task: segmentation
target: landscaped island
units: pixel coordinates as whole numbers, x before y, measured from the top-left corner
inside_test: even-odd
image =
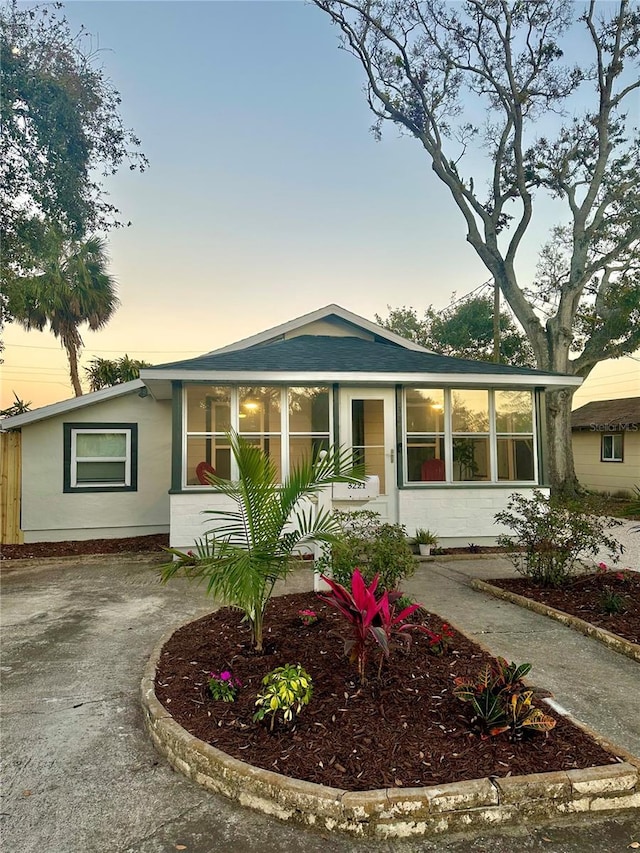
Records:
[[[312,592],[273,598],[268,605],[264,655],[254,653],[250,632],[239,611],[226,607],[178,630],[164,646],[157,667],[156,694],[173,718],[185,729],[202,740],[243,761],[285,775],[341,789],[359,791],[391,787],[419,787],[487,777],[503,777],[616,763],[616,758],[564,718],[556,716],[557,724],[550,733],[525,732],[514,741],[508,731],[493,737],[483,736],[472,723],[471,707],[454,696],[455,678],[474,679],[491,658],[488,653],[453,629],[442,654],[432,654],[433,644],[448,633],[439,617],[420,611],[416,616],[432,633],[412,632],[411,644],[397,648],[378,674],[378,655],[371,654],[366,685],[359,685],[357,670],[344,655],[344,619]],[[256,699],[263,678],[272,668],[289,663],[300,663],[313,679],[313,696],[291,726],[277,725],[272,733],[267,726],[253,721]],[[215,701],[208,690],[209,673],[227,668],[242,684],[234,702]],[[299,611],[313,610],[318,621],[306,626]],[[545,713],[553,714],[538,700]]]

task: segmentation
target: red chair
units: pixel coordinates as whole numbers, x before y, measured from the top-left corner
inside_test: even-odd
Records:
[[[434,458],[423,461],[421,468],[421,481],[445,481],[445,463],[444,459]]]
[[[206,475],[211,474],[215,475],[216,471],[209,463],[205,461],[201,461],[196,467],[196,476],[200,484],[205,485],[211,485]]]

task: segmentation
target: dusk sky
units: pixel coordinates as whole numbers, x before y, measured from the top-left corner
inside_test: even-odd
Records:
[[[490,277],[465,240],[464,225],[444,187],[435,178],[419,145],[389,124],[380,143],[368,132],[373,120],[362,92],[363,78],[358,62],[338,48],[338,33],[315,7],[299,2],[71,2],[65,11],[75,30],[83,23],[102,52],[99,59],[121,93],[123,119],[140,137],[151,168],[141,175],[125,168],[106,185],[131,227],[109,233],[109,251],[122,305],[105,331],[84,333],[83,365],[95,356],[116,357],[125,354],[157,363],[186,358],[214,349],[333,302],[370,319],[389,305],[446,306],[453,291],[462,296]],[[36,407],[72,396],[65,353],[50,333],[25,333],[14,323],[6,328],[1,405],[9,405],[15,392]],[[640,361],[627,359],[613,365],[613,379],[601,367],[593,380],[596,398],[640,394]],[[535,232],[520,263],[520,275],[532,276],[542,231]]]

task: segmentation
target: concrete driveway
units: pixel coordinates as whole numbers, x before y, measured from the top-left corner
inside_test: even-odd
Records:
[[[2,849],[19,853],[166,853],[177,850],[200,853],[229,851],[271,853],[300,849],[313,853],[369,851],[449,851],[453,853],[511,853],[512,849],[569,853],[623,851],[640,838],[639,818],[631,815],[605,821],[589,820],[558,828],[525,827],[499,836],[387,843],[354,841],[347,837],[298,829],[246,810],[210,794],[170,770],[152,748],[143,729],[137,691],[142,669],[157,638],[172,624],[205,611],[207,603],[201,590],[179,579],[164,587],[158,584],[157,571],[147,560],[89,559],[22,569],[3,566],[2,599],[2,760],[3,764]],[[438,573],[444,572],[451,590],[465,583],[464,573],[430,563],[411,584],[423,588],[422,579],[442,586]],[[310,587],[310,574],[297,575],[287,589],[294,591]],[[491,646],[491,636],[484,635],[484,644]]]

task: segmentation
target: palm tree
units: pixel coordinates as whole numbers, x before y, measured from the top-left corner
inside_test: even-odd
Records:
[[[104,327],[120,304],[115,292],[115,280],[107,271],[108,260],[105,241],[94,236],[84,240],[77,240],[70,237],[57,226],[51,225],[46,229],[42,258],[34,274],[14,277],[9,288],[9,308],[16,320],[27,330],[35,329],[42,331],[48,326],[55,337],[59,338],[66,351],[69,363],[71,382],[76,396],[82,396],[82,390],[78,373],[78,356],[83,343],[79,327],[86,323],[94,331]]]
[[[182,568],[188,577],[207,581],[207,592],[242,610],[251,628],[256,651],[263,651],[263,623],[265,610],[277,580],[286,577],[291,569],[292,557],[304,544],[313,541],[334,541],[339,530],[337,522],[329,512],[320,509],[309,499],[333,482],[351,482],[364,478],[363,467],[353,467],[350,452],[337,450],[322,452],[314,459],[306,459],[296,464],[280,486],[274,462],[258,447],[249,443],[235,432],[226,434],[238,468],[239,480],[231,481],[208,475],[214,491],[231,499],[237,505],[235,510],[207,510],[222,522],[198,544],[197,553],[168,549],[176,559],[160,570],[164,583]]]
[[[84,368],[92,392],[121,383],[127,382],[138,378],[141,368],[151,367],[152,365],[144,360],[132,359],[127,354],[117,359],[108,359],[96,357],[91,360],[88,367]]]

